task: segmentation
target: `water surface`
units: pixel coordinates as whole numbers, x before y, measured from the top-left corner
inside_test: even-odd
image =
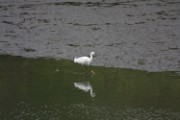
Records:
[[[37,119],[42,120],[85,120],[83,119],[92,120],[111,120],[128,119],[149,120],[153,119],[166,120],[180,120],[180,77],[179,72],[149,72],[129,69],[111,68],[90,66],[87,70],[82,66],[74,63],[68,60],[58,60],[46,58],[31,59],[13,56],[1,55],[0,58],[0,119],[5,120],[33,120]],[[90,70],[94,71],[95,74],[91,74]],[[90,94],[90,89],[93,90],[93,94]]]

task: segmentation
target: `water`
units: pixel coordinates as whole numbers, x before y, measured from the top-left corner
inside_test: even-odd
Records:
[[[68,60],[58,60],[43,58],[33,59],[3,55],[0,55],[0,119],[5,120],[23,120],[21,119],[29,120],[33,120],[37,119],[42,120],[85,120],[83,119],[92,120],[112,120],[127,119],[148,120],[152,119],[167,120],[171,119],[176,120],[180,119],[180,76],[178,72],[149,72],[129,69],[111,68],[90,66],[87,70],[82,66],[74,63]],[[94,71],[95,75],[91,73],[90,70]],[[93,95],[89,94],[92,89]],[[87,89],[85,91],[82,86]]]
[[[180,20],[180,4],[179,0],[116,0],[109,1],[105,0],[27,0],[1,0],[0,3],[0,99],[0,120],[98,120],[179,120],[180,118]],[[73,58],[88,54],[92,51],[96,51],[96,56],[91,66],[87,70],[83,67],[72,62]]]
[[[0,54],[6,54],[30,57],[49,57],[58,59],[60,58],[64,58],[72,60],[75,56],[88,55],[91,51],[95,51],[98,54],[96,59],[93,63],[93,65],[113,67],[128,68],[138,69],[152,71],[180,71],[180,13],[179,15],[180,8],[180,4],[179,0],[153,0],[149,1],[147,0],[113,0],[109,1],[105,0],[54,0],[48,1],[50,0],[20,0],[16,1],[12,0],[1,0],[0,5]]]

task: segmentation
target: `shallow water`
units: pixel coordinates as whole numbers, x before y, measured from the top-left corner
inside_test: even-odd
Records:
[[[1,0],[0,3],[0,54],[18,55],[28,57],[47,57],[59,59],[60,58],[72,59],[76,56],[87,55],[92,51],[96,51],[97,55],[96,59],[92,65],[126,68],[141,69],[151,71],[180,71],[180,4],[179,0],[131,0],[113,0],[109,1],[105,0],[50,0],[52,1],[46,0],[20,0],[16,1],[12,0]]]
[[[176,120],[180,119],[180,75],[178,72],[149,72],[129,69],[111,68],[90,66],[87,70],[82,66],[74,63],[68,60],[57,60],[45,58],[31,59],[4,55],[0,55],[0,119],[5,120],[33,120],[37,119],[42,120],[85,120],[83,119],[92,120],[114,120],[125,119],[149,120],[153,119],[164,120],[168,119]],[[94,96],[89,93],[91,88]],[[95,72],[93,74],[90,70]]]

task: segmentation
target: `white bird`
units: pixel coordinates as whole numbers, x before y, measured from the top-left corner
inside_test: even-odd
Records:
[[[85,81],[87,82],[74,82],[74,85],[75,87],[80,89],[81,90],[85,91],[86,92],[90,91],[90,95],[91,97],[95,97],[95,93],[93,91],[91,84],[90,85],[89,81]]]
[[[95,52],[91,52],[90,55],[90,57],[85,56],[77,58],[76,56],[74,59],[74,63],[77,63],[83,65],[90,65],[91,64],[93,60],[93,56],[95,55]]]

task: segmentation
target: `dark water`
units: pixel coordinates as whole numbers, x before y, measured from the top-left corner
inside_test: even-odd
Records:
[[[3,120],[85,120],[130,120],[180,120],[180,76],[178,72],[150,72],[128,69],[98,67],[90,66],[87,70],[83,67],[81,65],[75,64],[71,61],[65,60],[58,60],[43,58],[35,59],[31,59],[1,55],[0,58],[0,119]]]
[[[141,69],[151,71],[180,71],[180,4],[179,0],[110,0],[112,1],[104,0],[45,0],[0,0],[0,54],[18,55],[28,57],[42,57],[63,58],[72,59],[76,56],[84,55],[88,55],[91,51],[95,51],[98,55],[93,65],[126,68]]]

